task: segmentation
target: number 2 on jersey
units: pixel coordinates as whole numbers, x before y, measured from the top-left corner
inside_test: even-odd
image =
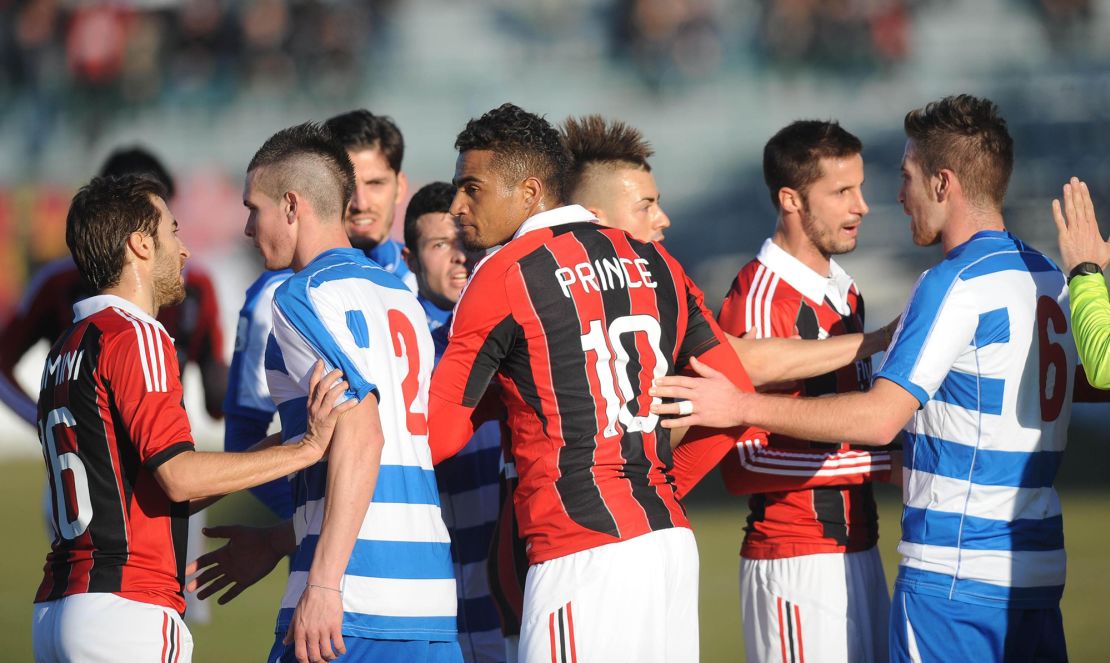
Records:
[[[427,418],[424,413],[413,411],[412,407],[419,393],[419,374],[420,360],[416,332],[409,318],[399,310],[391,309],[387,311],[394,356],[407,360],[408,368],[402,383],[402,388],[406,417],[406,426],[412,435],[425,436],[428,432]]]

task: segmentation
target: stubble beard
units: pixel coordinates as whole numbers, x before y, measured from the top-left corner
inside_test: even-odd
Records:
[[[820,226],[815,216],[807,211],[803,212],[803,229],[807,237],[816,249],[826,258],[836,255],[842,255],[853,251],[856,246],[856,240],[847,240],[842,244],[838,244],[834,236],[839,227],[831,232]]]

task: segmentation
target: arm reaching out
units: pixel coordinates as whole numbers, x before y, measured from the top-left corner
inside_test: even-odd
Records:
[[[857,392],[820,398],[797,398],[741,392],[722,374],[695,359],[690,363],[700,377],[668,376],[659,379],[651,391],[653,397],[681,399],[677,402],[653,404],[650,411],[660,415],[681,415],[661,422],[664,427],[704,426],[714,428],[748,425],[804,439],[831,442],[851,441],[856,444],[875,446],[885,445],[893,439],[918,407],[918,399],[890,380],[879,379],[869,392]]]

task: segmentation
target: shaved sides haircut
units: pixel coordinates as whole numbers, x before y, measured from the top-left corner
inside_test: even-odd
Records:
[[[306,197],[322,220],[342,219],[355,187],[354,168],[346,150],[323,125],[309,122],[281,130],[270,137],[256,153],[248,166],[247,172],[264,169],[258,185],[267,195],[276,200],[289,191],[296,191]]]
[[[595,114],[577,118],[568,117],[561,127],[561,134],[573,161],[568,183],[572,198],[584,194],[589,187],[594,174],[628,168],[650,172],[651,168],[648,159],[654,155],[654,150],[639,130],[619,120],[608,121],[600,115]]]

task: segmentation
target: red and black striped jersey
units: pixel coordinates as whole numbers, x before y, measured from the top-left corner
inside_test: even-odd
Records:
[[[510,242],[480,263],[457,306],[448,346],[431,385],[430,443],[435,461],[451,455],[464,445],[473,430],[472,414],[491,380],[496,379],[506,408],[519,481],[513,498],[520,529],[527,542],[531,564],[655,531],[689,524],[678,499],[731,448],[743,429],[692,431],[672,455],[668,432],[650,412],[649,386],[656,377],[681,371],[694,356],[723,371],[742,388],[752,389],[747,375],[679,264],[658,243],[642,244],[622,231],[603,227],[581,206],[567,206],[530,217]]]
[[[750,510],[741,555],[754,559],[770,559],[831,552],[854,552],[871,548],[878,540],[878,521],[870,480],[888,478],[892,466],[887,450],[801,440],[773,433],[766,439],[741,439],[720,465],[729,492],[749,495]],[[833,335],[864,331],[864,301],[854,281],[832,260],[828,277],[818,274],[768,239],[756,258],[741,268],[722,306],[718,322],[731,334],[758,338],[799,336],[804,339],[823,339]],[[781,393],[810,397],[869,389],[871,381],[871,365],[869,357],[830,373],[776,388]]]
[[[55,535],[35,602],[43,602],[78,593],[103,592],[184,612],[183,585],[189,504],[171,502],[154,477],[154,470],[175,455],[195,448],[182,401],[183,395],[172,340],[159,323],[125,299],[103,294],[75,304],[76,322],[55,344],[48,357],[40,385],[38,415],[40,439],[48,468]]]

